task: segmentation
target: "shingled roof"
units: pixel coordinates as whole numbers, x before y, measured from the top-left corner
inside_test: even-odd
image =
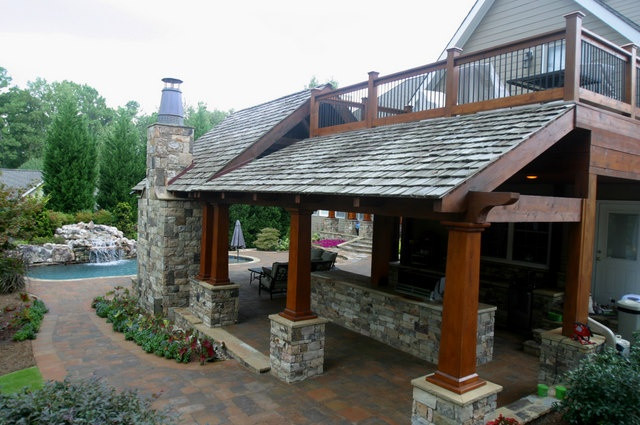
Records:
[[[209,179],[231,161],[258,141],[277,125],[304,105],[310,98],[310,90],[305,90],[266,103],[235,112],[229,116],[222,122],[197,140],[194,144],[194,156],[193,165],[187,172],[176,179],[171,187],[172,190],[190,190],[193,185],[197,185]]]
[[[181,190],[194,191],[218,191],[375,196],[440,198],[527,140],[552,122],[573,109],[573,104],[555,103],[499,110],[455,117],[442,118],[362,130],[303,140],[209,181],[207,177],[190,180],[190,186],[180,185]]]
[[[8,169],[0,169],[0,182],[11,189],[23,189],[23,195],[30,193],[32,189],[43,184],[42,172],[38,170]]]

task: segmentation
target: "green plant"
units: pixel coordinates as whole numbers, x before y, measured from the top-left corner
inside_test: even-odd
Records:
[[[278,248],[279,238],[280,233],[277,229],[273,228],[265,228],[260,231],[257,238],[254,243],[259,250],[272,251],[276,250]]]
[[[76,382],[66,379],[62,382],[47,382],[42,389],[32,391],[27,389],[15,394],[0,395],[0,422],[10,424],[89,424],[120,425],[125,424],[148,425],[167,425],[175,423],[175,419],[166,412],[160,412],[151,408],[150,400],[140,398],[137,392],[129,390],[118,392],[98,379],[93,378]]]
[[[136,228],[136,223],[132,207],[128,203],[124,202],[119,202],[116,206],[113,212],[115,226],[121,231],[122,231],[125,237],[130,238],[135,238]]]
[[[601,353],[592,356],[582,361],[577,368],[567,374],[566,379],[568,389],[565,397],[558,407],[563,413],[563,419],[572,424],[605,424],[636,425],[640,424],[640,363],[640,339],[636,337],[635,342],[632,346],[629,359],[624,358],[611,349],[607,348]]]
[[[113,226],[115,221],[114,219],[114,215],[109,211],[107,210],[101,209],[93,213],[93,221],[95,224],[99,224]]]
[[[92,221],[93,221],[93,212],[88,210],[84,210],[76,212],[75,217],[75,222],[81,222],[88,223]]]
[[[52,211],[48,211],[48,215],[51,227],[51,232],[54,233],[56,229],[57,229],[65,225],[74,223],[75,219],[74,215],[62,212]]]
[[[280,251],[286,251],[289,249],[290,241],[288,237],[281,239],[278,241],[277,250]]]
[[[186,332],[176,327],[166,318],[147,315],[137,304],[135,298],[131,297],[128,290],[117,286],[112,293],[94,298],[92,305],[99,317],[107,318],[107,322],[112,323],[113,330],[124,333],[125,339],[135,341],[145,352],[169,359],[174,359],[178,362],[187,363],[193,360],[199,360],[201,364],[205,362],[224,358],[224,346],[206,338],[199,338],[189,331]]]
[[[13,341],[22,341],[28,339],[36,339],[36,334],[40,328],[41,323],[48,310],[43,302],[37,299],[33,300],[26,294],[21,294],[23,304],[17,309],[11,322],[11,326],[18,330],[13,336]]]
[[[5,294],[12,293],[23,290],[25,286],[24,273],[25,268],[23,260],[20,258],[9,256],[6,251],[0,250],[0,294]]]
[[[487,425],[519,425],[519,423],[516,419],[512,418],[505,417],[501,414],[500,413],[499,417],[492,421],[487,422]]]

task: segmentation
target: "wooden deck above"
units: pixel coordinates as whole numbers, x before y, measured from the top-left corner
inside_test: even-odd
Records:
[[[449,49],[447,60],[381,77],[375,72],[370,72],[368,81],[335,90],[314,90],[311,98],[310,137],[431,118],[467,114],[488,110],[559,100],[587,103],[638,120],[640,116],[640,66],[635,45],[618,46],[582,28],[582,13],[576,12],[565,16],[567,28],[486,50],[465,54],[459,49]]]

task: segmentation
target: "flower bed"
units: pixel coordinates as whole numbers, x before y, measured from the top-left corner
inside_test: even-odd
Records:
[[[18,306],[6,306],[1,317],[11,317],[9,321],[0,320],[0,332],[13,334],[12,339],[15,341],[23,341],[27,339],[36,339],[36,334],[40,328],[43,317],[48,310],[43,302],[37,299],[31,298],[27,293],[20,293],[20,298],[23,303]]]
[[[149,315],[139,308],[135,299],[131,297],[128,290],[117,286],[114,291],[103,296],[97,297],[93,300],[92,305],[99,317],[107,318],[107,322],[112,323],[113,330],[124,333],[126,340],[132,340],[142,347],[147,353],[153,353],[159,356],[185,363],[198,360],[202,363],[226,359],[224,352],[224,345],[207,338],[199,338],[189,330],[178,329],[168,319]]]
[[[317,245],[323,248],[328,248],[335,247],[345,242],[345,240],[341,239],[322,239],[313,242],[314,245]]]

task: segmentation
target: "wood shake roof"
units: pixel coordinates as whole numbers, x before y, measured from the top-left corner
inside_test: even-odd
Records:
[[[224,121],[194,142],[194,155],[193,166],[184,174],[174,181],[171,190],[190,190],[193,185],[199,185],[206,181],[231,161],[263,137],[279,123],[303,106],[310,98],[310,90],[305,90],[266,103],[235,112],[228,117]]]
[[[573,110],[574,105],[569,103],[553,103],[522,107],[366,129],[303,140],[213,179],[214,172],[248,146],[267,128],[276,122],[276,118],[261,115],[264,111],[245,110],[256,122],[247,119],[240,123],[232,122],[207,134],[198,141],[201,145],[196,153],[195,167],[170,186],[170,190],[189,191],[216,191],[343,195],[364,196],[441,198],[529,139],[557,119]]]

